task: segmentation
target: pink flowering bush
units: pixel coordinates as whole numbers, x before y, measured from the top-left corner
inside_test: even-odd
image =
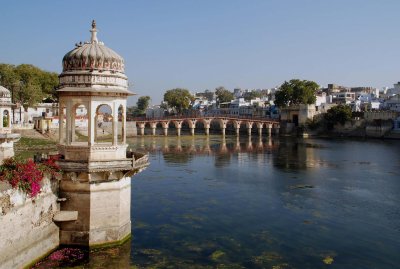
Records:
[[[83,249],[66,247],[68,248],[61,248],[55,251],[51,254],[45,259],[35,264],[32,269],[52,268],[67,267],[69,268],[80,263],[87,257],[87,253]]]
[[[43,178],[45,172],[51,176],[51,180],[57,178],[60,174],[60,168],[55,164],[56,158],[54,157],[48,159],[42,163],[36,164],[32,159],[22,160],[15,158],[11,158],[5,159],[0,167],[0,181],[4,181],[9,182],[12,187],[23,191],[33,198],[40,192],[41,185],[40,184]]]

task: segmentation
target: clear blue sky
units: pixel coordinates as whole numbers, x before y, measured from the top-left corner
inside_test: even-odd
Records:
[[[62,56],[74,47],[75,42],[90,40],[90,21],[96,18],[99,39],[125,58],[126,72],[135,92],[139,95],[151,95],[154,104],[159,104],[166,89],[182,87],[194,90],[214,89],[218,86],[224,86],[231,90],[235,87],[248,88],[267,88],[279,85],[285,80],[296,78],[313,80],[323,86],[329,83],[351,86],[390,86],[400,80],[400,22],[399,18],[400,0],[248,0],[165,0],[119,1],[115,0],[101,1],[35,1],[2,1],[0,8],[0,62],[13,64],[30,63],[49,71],[60,72]],[[130,100],[131,105],[136,102],[137,97]]]

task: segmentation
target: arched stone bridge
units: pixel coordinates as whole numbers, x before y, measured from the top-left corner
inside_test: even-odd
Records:
[[[209,135],[209,131],[212,123],[217,123],[221,130],[223,136],[228,124],[232,124],[234,129],[235,129],[236,135],[239,135],[241,126],[246,128],[248,135],[251,135],[252,129],[257,128],[259,136],[262,136],[262,131],[264,127],[267,131],[267,134],[271,137],[273,129],[275,134],[279,134],[280,125],[278,120],[271,119],[267,118],[257,117],[212,116],[203,116],[205,117],[197,116],[193,117],[189,116],[181,116],[177,117],[151,118],[135,118],[136,124],[139,131],[139,135],[144,135],[144,130],[147,125],[152,129],[152,135],[155,135],[157,126],[162,125],[164,135],[167,136],[169,127],[172,125],[176,128],[177,135],[180,136],[181,134],[182,125],[186,123],[190,130],[191,135],[195,135],[196,123],[202,123],[206,135]]]

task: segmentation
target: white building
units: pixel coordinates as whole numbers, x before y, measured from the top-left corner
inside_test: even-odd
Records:
[[[11,101],[11,94],[9,90],[1,86],[0,87],[0,165],[5,158],[14,157],[14,142],[16,142],[20,139],[20,135],[11,133],[12,126],[11,122],[12,122],[11,108],[13,105]]]
[[[386,100],[385,99],[384,105],[383,103],[384,108],[394,111],[400,112],[400,94],[396,94],[398,95],[393,96]]]
[[[165,109],[160,107],[161,106],[153,106],[148,108],[147,108],[145,112],[146,116],[146,118],[160,118],[164,117],[165,113]]]

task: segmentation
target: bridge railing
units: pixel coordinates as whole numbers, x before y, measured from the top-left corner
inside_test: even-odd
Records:
[[[227,115],[214,114],[210,115],[206,115],[202,116],[196,115],[176,115],[172,116],[156,117],[134,117],[129,119],[132,121],[164,121],[164,120],[195,119],[215,118],[220,119],[232,119],[253,120],[258,121],[256,120],[270,121],[277,122],[280,120],[269,117],[262,116],[246,115]]]

